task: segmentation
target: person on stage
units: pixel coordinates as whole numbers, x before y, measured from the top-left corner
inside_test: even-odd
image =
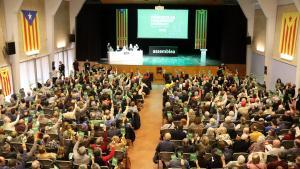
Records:
[[[86,72],[90,71],[90,64],[88,58],[84,64],[84,67]]]
[[[108,43],[107,46],[107,51],[110,51],[111,47],[110,43]]]

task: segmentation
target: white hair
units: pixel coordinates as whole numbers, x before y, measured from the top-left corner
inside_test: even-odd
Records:
[[[245,159],[246,160],[244,156],[243,155],[239,155],[237,159],[237,161],[240,165],[241,164],[245,163]]]

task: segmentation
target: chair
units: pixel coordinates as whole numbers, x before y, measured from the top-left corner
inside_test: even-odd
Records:
[[[296,156],[292,154],[288,154],[287,157],[287,161],[290,162],[295,162]]]
[[[207,159],[207,160],[212,158],[212,154],[210,153],[205,153],[204,158]]]
[[[182,145],[182,140],[169,140],[173,143],[175,143],[173,144],[177,147]]]
[[[190,153],[183,153],[183,159],[187,160],[188,162],[190,158]]]
[[[72,168],[72,164],[71,161],[68,161],[56,160],[56,162],[55,162],[59,169],[68,169]]]
[[[294,147],[294,140],[284,140],[282,141],[282,145],[285,149],[289,149]]]
[[[53,167],[53,161],[49,159],[41,159],[37,160],[39,161],[42,167],[42,169],[48,169]]]
[[[100,169],[109,169],[109,167],[107,166],[100,166]]]
[[[47,134],[50,136],[50,140],[58,140],[58,137],[60,137],[56,134]]]
[[[244,159],[247,159],[249,155],[248,153],[243,152],[239,152],[237,153],[233,153],[233,154],[232,158],[235,162],[239,156],[242,155],[246,158]]]
[[[171,156],[175,153],[173,152],[160,152],[158,156],[159,156],[159,161],[161,161],[164,163],[169,162],[171,160]],[[158,169],[159,167],[159,162],[158,163]]]
[[[26,146],[29,151],[33,146],[34,145],[30,143],[26,143]]]
[[[178,127],[181,123],[181,121],[173,121],[175,127]]]
[[[114,156],[114,157],[118,159],[118,161],[122,161],[125,156],[125,153],[122,151],[120,151],[116,150]]]
[[[289,131],[289,129],[282,129],[279,131],[279,135],[284,135],[288,133]]]
[[[166,132],[167,133],[172,133],[170,132],[174,131],[174,129],[162,129],[164,130],[160,130],[161,135],[164,136]]]
[[[52,115],[53,114],[53,110],[49,108],[44,108],[43,111],[44,109],[44,114],[47,115]]]
[[[20,143],[15,142],[11,142],[10,144],[16,151],[17,149],[17,151],[22,149],[22,144]]]
[[[278,159],[277,156],[273,155],[267,155],[267,163],[269,163],[277,160]]]

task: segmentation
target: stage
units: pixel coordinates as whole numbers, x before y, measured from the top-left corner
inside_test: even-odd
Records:
[[[136,59],[135,62],[133,61],[128,62],[129,59],[124,59],[120,58],[119,61],[117,59],[111,60],[111,63],[108,58],[101,59],[99,63],[105,64],[109,64],[128,65],[133,65],[152,66],[217,66],[221,64],[222,63],[218,60],[212,59],[208,57],[207,56],[206,61],[202,61],[200,57],[200,53],[199,55],[181,55],[183,54],[174,57],[158,56],[143,55],[142,59]],[[131,56],[127,56],[125,57],[129,57]],[[121,57],[123,56],[118,56]]]

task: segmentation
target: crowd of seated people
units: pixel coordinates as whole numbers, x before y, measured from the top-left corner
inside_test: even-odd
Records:
[[[296,97],[295,86],[289,83],[285,85],[278,79],[275,91],[266,91],[264,87],[258,85],[253,77],[239,78],[237,73],[227,73],[220,68],[216,75],[206,74],[198,74],[190,76],[183,74],[179,74],[168,77],[163,93],[163,116],[164,122],[161,128],[161,140],[156,148],[156,152],[153,158],[154,163],[162,164],[164,168],[218,168],[241,169],[247,168],[252,169],[281,169],[293,168],[298,169],[300,166],[300,133],[299,128],[300,88]]]
[[[9,102],[1,98],[0,131],[0,169],[16,168],[19,169],[27,168],[38,169],[42,168],[46,169],[55,167],[68,169],[73,168],[78,168],[82,169],[89,168],[96,169],[105,168],[128,168],[130,164],[127,155],[127,147],[135,141],[135,130],[140,128],[139,112],[143,105],[144,97],[151,92],[151,84],[148,74],[141,74],[137,71],[132,73],[119,73],[110,66],[106,67],[101,66],[85,66],[85,70],[79,71],[76,68],[73,76],[67,77],[62,76],[49,80],[44,84],[39,84],[31,91],[25,92],[22,88],[20,92],[12,95]]]

